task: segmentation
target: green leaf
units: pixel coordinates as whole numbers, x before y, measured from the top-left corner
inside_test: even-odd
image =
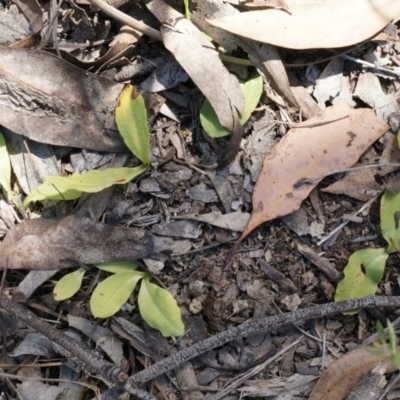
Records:
[[[81,197],[82,193],[81,191],[74,190],[62,188],[56,188],[54,185],[47,182],[45,182],[39,186],[30,193],[25,199],[22,206],[26,209],[30,203],[35,201],[50,200],[73,200]]]
[[[67,274],[60,279],[54,288],[53,293],[54,299],[57,301],[61,301],[69,298],[79,291],[80,287],[81,287],[83,278],[85,273],[85,269],[81,268],[71,273]]]
[[[139,310],[142,316],[149,326],[160,331],[164,337],[175,336],[180,336],[184,334],[184,325],[182,321],[180,310],[173,296],[166,290],[158,286],[151,283],[147,277],[142,281],[138,299]]]
[[[45,178],[45,182],[30,193],[24,201],[23,205],[26,208],[30,202],[44,200],[71,200],[79,198],[83,192],[93,193],[98,192],[115,184],[125,184],[144,172],[148,168],[142,165],[132,168],[110,168],[102,171],[96,170],[92,170],[83,175],[77,174],[73,174],[67,177],[49,176]]]
[[[248,120],[256,107],[261,97],[263,89],[263,82],[261,76],[255,75],[246,81],[240,80],[240,85],[245,98],[245,109],[239,120],[242,126]],[[229,135],[231,132],[220,124],[219,120],[209,101],[206,98],[200,111],[200,119],[202,127],[210,137],[217,138],[223,137]]]
[[[0,185],[2,186],[13,203],[19,207],[21,206],[14,194],[11,187],[11,166],[9,156],[7,149],[5,139],[1,132],[0,135]]]
[[[98,192],[115,184],[123,184],[127,183],[144,172],[148,168],[144,165],[140,165],[133,168],[121,167],[123,168],[111,168],[104,170],[92,170],[82,175],[78,174],[73,174],[67,177],[51,176],[46,177],[45,182],[52,184],[57,188],[70,189],[76,190],[89,193],[93,193]]]
[[[382,279],[386,261],[389,255],[383,248],[378,249],[364,249],[356,252],[351,255],[347,264],[344,270],[344,277],[338,284],[335,297],[335,302],[364,297],[370,295],[375,294],[379,281]]]
[[[386,337],[382,323],[379,320],[377,323],[377,328],[376,326],[378,336],[381,343],[385,343],[386,341]]]
[[[95,317],[104,318],[110,317],[120,310],[120,309],[127,301],[130,295],[135,288],[139,280],[146,276],[145,272],[131,271],[129,272],[123,272],[114,274],[103,281],[97,286],[92,295],[90,301],[90,306],[92,313]]]
[[[387,252],[391,253],[400,251],[400,231],[399,227],[400,217],[400,192],[394,193],[385,192],[382,197],[381,202],[381,229],[382,235],[388,243]]]
[[[143,98],[135,89],[132,85],[128,84],[121,93],[118,104],[115,111],[116,124],[120,133],[123,138],[125,143],[135,156],[146,165],[150,165],[150,154],[149,150],[150,144],[150,135],[147,123],[147,114]]]
[[[112,273],[130,272],[137,269],[138,265],[138,263],[134,261],[114,261],[112,262],[103,263],[99,264],[95,264],[95,266],[101,270],[106,271]]]

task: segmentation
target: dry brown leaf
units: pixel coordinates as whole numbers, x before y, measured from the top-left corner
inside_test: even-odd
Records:
[[[353,387],[362,379],[365,374],[380,363],[388,361],[383,357],[373,355],[364,348],[358,348],[343,355],[328,367],[315,386],[308,400],[340,400],[345,399]]]
[[[123,88],[122,85],[81,70],[53,55],[40,51],[0,47],[0,124],[17,133],[39,142],[56,145],[76,147],[102,151],[128,151],[115,124],[114,111],[118,98]]]
[[[94,221],[88,218],[71,215],[60,219],[47,219],[43,218],[24,221],[8,231],[6,237],[0,245],[0,269],[5,267],[6,259],[8,269],[26,269],[51,270],[74,266],[74,263],[83,264],[94,264],[112,261],[140,259],[149,255],[173,248],[173,241],[167,238],[161,238],[136,229],[115,227]]]
[[[367,201],[381,192],[382,188],[376,183],[374,171],[370,168],[357,170],[350,172],[342,179],[323,189],[324,192],[335,194],[343,194],[357,199],[363,201]]]
[[[232,33],[261,42],[268,43],[282,47],[297,49],[320,48],[333,48],[349,46],[363,41],[372,37],[385,27],[396,15],[400,9],[400,3],[396,0],[326,0],[322,1],[296,0],[286,0],[292,15],[282,10],[274,9],[246,12],[236,16],[208,20],[212,25],[226,30]]]
[[[253,210],[248,225],[232,249],[227,260],[228,266],[234,252],[242,240],[253,230],[263,222],[288,214],[298,209],[303,201],[322,178],[306,184],[301,184],[302,180],[326,175],[333,171],[347,168],[356,163],[361,154],[367,150],[369,146],[389,129],[388,125],[377,118],[372,109],[352,109],[343,101],[327,109],[305,122],[291,129],[264,160],[263,169],[253,191]]]
[[[161,29],[164,45],[170,51],[192,79],[201,92],[205,95],[212,105],[216,113],[221,124],[229,130],[233,130],[236,121],[234,108],[241,114],[244,108],[244,97],[237,79],[234,75],[230,74],[223,64],[219,57],[218,53],[215,49],[210,47],[210,44],[199,30],[188,20],[161,0],[154,0],[147,4],[150,10],[164,25]]]

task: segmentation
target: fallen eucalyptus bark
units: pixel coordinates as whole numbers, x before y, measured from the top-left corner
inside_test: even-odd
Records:
[[[113,261],[135,260],[167,250],[173,250],[174,243],[170,238],[158,237],[137,229],[111,226],[83,217],[71,215],[60,219],[47,219],[43,218],[24,221],[8,231],[7,236],[0,245],[0,270],[7,264],[8,269],[24,269],[51,270],[69,267],[79,264],[94,264]]]
[[[17,49],[0,47],[0,124],[16,133],[42,143],[75,147],[101,151],[122,152],[128,151],[116,127],[114,115],[114,110],[124,85],[94,75],[78,68],[51,54],[37,50]]]

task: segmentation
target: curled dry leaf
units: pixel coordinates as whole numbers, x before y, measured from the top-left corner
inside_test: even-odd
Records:
[[[333,48],[349,46],[369,39],[385,27],[396,15],[400,9],[400,3],[396,0],[338,0],[310,1],[286,0],[291,15],[283,10],[271,9],[241,13],[241,15],[209,20],[212,25],[241,36],[261,42],[268,43],[282,47],[297,49],[320,48]]]
[[[314,180],[306,184],[301,183],[306,179],[323,176],[337,170],[345,169],[352,166],[369,146],[389,129],[388,125],[376,117],[373,110],[367,109],[351,109],[346,102],[341,102],[336,105],[328,108],[313,118],[292,128],[265,158],[262,171],[253,191],[253,210],[249,221],[243,233],[233,247],[226,263],[230,264],[232,255],[242,240],[253,230],[263,222],[286,215],[298,209],[303,201],[322,178]]]
[[[331,364],[328,369],[324,372],[311,393],[309,400],[340,400],[345,399],[354,386],[371,370],[380,363],[388,361],[384,357],[371,354],[366,348],[358,348],[347,353]],[[389,369],[394,370],[392,365]]]
[[[119,260],[124,261],[139,259],[155,253],[173,249],[173,240],[166,238],[160,238],[136,229],[115,227],[100,223],[87,218],[72,215],[59,219],[36,219],[24,221],[9,231],[6,237],[0,245],[0,269],[4,267],[8,258],[8,269],[35,269],[42,270],[59,269],[74,266],[74,263],[83,264],[95,264]]]
[[[222,63],[216,50],[205,38],[202,32],[180,14],[161,0],[153,0],[146,5],[163,25],[161,29],[161,33],[165,47],[171,52],[199,89],[210,102],[222,126],[234,133],[228,148],[222,156],[221,167],[232,161],[238,150],[241,138],[241,130],[238,113],[243,113],[245,105],[244,97],[237,78],[228,72]]]
[[[39,142],[51,144],[83,148],[101,151],[126,152],[127,149],[117,129],[114,119],[114,110],[123,86],[81,70],[51,54],[35,50],[15,49],[0,47],[0,124],[17,133]]]

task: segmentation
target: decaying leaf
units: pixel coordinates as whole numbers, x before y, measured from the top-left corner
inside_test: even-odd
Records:
[[[222,154],[221,167],[226,165],[233,160],[239,148],[241,137],[241,128],[237,115],[244,112],[244,97],[240,89],[239,83],[236,77],[228,72],[211,43],[207,41],[201,31],[182,15],[160,0],[152,0],[146,5],[162,24],[161,33],[165,47],[171,52],[199,89],[210,102],[222,126],[232,132],[233,136],[227,147]]]
[[[385,192],[381,200],[381,231],[382,235],[388,244],[387,251],[390,253],[399,252],[400,248],[400,231],[399,227],[400,211],[400,192],[393,193]]]
[[[365,249],[357,251],[350,256],[348,263],[343,271],[344,277],[338,284],[335,296],[335,301],[337,302],[357,298],[359,298],[375,294],[378,284],[383,276],[386,261],[389,255],[383,247],[378,249]]]
[[[343,355],[329,366],[327,370],[322,375],[310,395],[309,400],[344,400],[354,386],[360,381],[367,372],[371,370],[380,363],[388,361],[384,357],[371,354],[367,348],[357,348]]]
[[[349,46],[363,41],[372,37],[392,21],[400,9],[400,3],[396,0],[354,0],[350,2],[346,0],[303,1],[293,0],[285,0],[292,14],[276,9],[245,12],[235,16],[209,20],[212,25],[241,36],[260,42],[269,43],[277,46],[295,49],[326,48],[333,48]]]
[[[126,152],[127,149],[116,127],[113,113],[119,96],[123,88],[123,84],[117,84],[111,81],[81,70],[57,57],[45,52],[35,50],[15,49],[0,47],[0,124],[17,133],[42,143],[75,147],[101,151]]]
[[[231,256],[240,243],[249,233],[263,222],[288,214],[298,209],[302,202],[321,179],[314,180],[306,184],[302,183],[305,179],[323,176],[331,172],[352,166],[369,146],[389,129],[387,125],[376,117],[372,109],[351,109],[345,102],[341,102],[336,105],[328,108],[313,118],[292,128],[264,160],[263,169],[253,191],[253,210],[248,225],[232,249]]]
[[[127,85],[124,89],[119,99],[115,112],[116,122],[120,133],[123,138],[125,143],[135,156],[146,165],[150,165],[150,154],[149,150],[150,140],[150,135],[147,124],[147,114],[143,97],[138,93],[132,85]]]
[[[172,250],[173,246],[173,240],[166,238],[162,238],[131,228],[114,227],[82,217],[72,215],[59,219],[34,219],[24,221],[8,231],[6,237],[0,245],[0,268],[4,268],[6,259],[8,259],[8,269],[37,269],[42,270],[57,269],[74,266],[75,263],[82,264],[96,264],[113,261],[136,260],[161,251]]]
[[[381,186],[376,181],[374,172],[372,168],[365,168],[367,169],[356,170],[348,172],[344,178],[323,189],[324,192],[336,194],[344,194],[362,201],[366,201],[379,194],[382,190]]]
[[[166,290],[158,286],[151,283],[147,277],[141,281],[141,287],[138,298],[138,302],[141,315],[148,325],[160,331],[164,337],[173,336],[182,336],[184,333],[184,325],[182,321],[180,310],[173,296]]]

